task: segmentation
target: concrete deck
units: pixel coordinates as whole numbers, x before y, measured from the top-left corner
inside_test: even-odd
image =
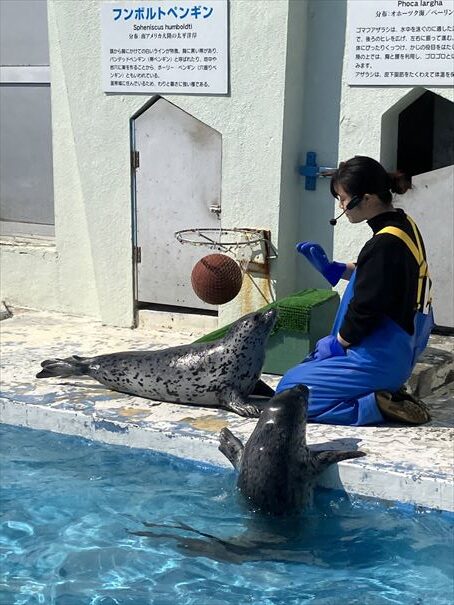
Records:
[[[255,425],[255,420],[247,420],[223,411],[155,402],[110,391],[90,379],[34,379],[43,359],[74,354],[91,355],[124,350],[156,349],[191,342],[206,331],[206,326],[174,330],[150,328],[151,321],[149,317],[145,328],[134,330],[104,326],[88,319],[52,313],[28,311],[15,311],[14,316],[1,322],[2,391],[0,401],[1,422],[5,423],[75,435],[104,442],[156,450],[187,458],[225,466],[230,464],[217,450],[219,430],[225,425],[245,440]],[[395,425],[376,427],[345,427],[309,424],[307,437],[309,444],[331,443],[337,449],[357,447],[368,453],[366,457],[341,463],[320,476],[321,484],[328,487],[342,488],[351,493],[445,510],[454,511],[453,467],[454,389],[452,378],[454,338],[431,337],[429,355],[417,367],[410,382],[416,390],[425,391],[438,387],[425,400],[430,406],[433,418],[431,423],[422,427],[406,427]],[[266,375],[264,379],[274,387],[279,377]]]

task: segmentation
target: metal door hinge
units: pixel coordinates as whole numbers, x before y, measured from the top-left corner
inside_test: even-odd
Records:
[[[141,263],[141,247],[139,246],[134,246],[133,249],[133,255],[134,263],[139,264],[137,263]]]
[[[139,151],[131,151],[131,164],[132,170],[136,170],[140,165],[140,158]]]
[[[218,203],[214,203],[210,205],[209,210],[210,212],[215,214],[220,218],[221,211],[221,207]]]

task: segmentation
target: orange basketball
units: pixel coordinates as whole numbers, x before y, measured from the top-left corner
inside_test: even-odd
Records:
[[[240,291],[243,279],[241,269],[235,260],[228,256],[223,254],[211,254],[204,257],[197,262],[192,271],[191,278],[192,286],[197,296],[206,303],[217,305],[226,303],[233,299]]]

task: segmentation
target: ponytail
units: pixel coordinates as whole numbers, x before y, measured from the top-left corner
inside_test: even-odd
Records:
[[[391,192],[399,194],[404,194],[408,190],[412,188],[411,178],[408,178],[404,173],[400,171],[395,171],[397,172],[388,173],[390,180],[390,188]]]

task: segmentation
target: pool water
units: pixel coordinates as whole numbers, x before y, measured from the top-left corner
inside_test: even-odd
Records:
[[[388,505],[325,490],[317,493],[312,509],[293,519],[273,520],[248,510],[235,490],[235,471],[205,466],[148,451],[101,445],[86,440],[39,431],[4,426],[0,428],[2,458],[0,467],[2,488],[0,536],[0,604],[93,605],[215,605],[242,604],[386,605],[445,605],[453,603],[453,515]],[[182,528],[187,524],[199,532],[214,535],[215,539]]]

